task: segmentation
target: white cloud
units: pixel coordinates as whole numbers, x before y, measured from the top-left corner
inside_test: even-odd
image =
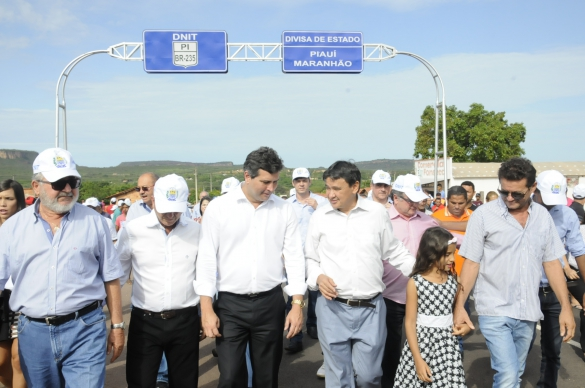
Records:
[[[281,153],[287,165],[326,165],[337,159],[411,158],[416,127],[425,106],[435,102],[434,86],[429,72],[411,59],[400,56],[386,63],[368,63],[362,75],[281,75],[277,64],[270,75],[244,78],[237,75],[241,67],[255,64],[231,64],[233,72],[226,75],[138,75],[98,84],[78,78],[69,82],[67,88],[69,144],[72,151],[82,153],[84,157],[76,157],[81,164],[105,166],[128,160],[176,160],[209,162],[227,159],[239,164],[249,151],[261,145],[271,145]],[[428,59],[437,68],[445,83],[447,104],[466,110],[472,102],[482,103],[488,110],[505,111],[509,122],[524,122],[528,130],[526,148],[527,156],[535,160],[575,160],[582,145],[566,141],[585,119],[583,105],[561,112],[548,102],[562,99],[573,101],[585,98],[585,82],[580,70],[585,67],[585,46],[536,53],[457,54]],[[48,146],[53,144],[54,112],[38,111],[9,112],[0,110],[0,124],[9,134],[2,140],[10,143],[19,142],[22,128],[29,128],[36,139],[45,138]],[[394,72],[392,61],[411,61],[412,67]],[[384,66],[389,72],[367,74],[373,66]]]
[[[26,37],[10,37],[2,35],[0,35],[0,47],[7,49],[20,49],[28,47],[30,44],[30,40]]]

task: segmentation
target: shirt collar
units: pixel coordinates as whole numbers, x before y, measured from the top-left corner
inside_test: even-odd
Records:
[[[35,202],[34,207],[34,211],[33,213],[35,217],[35,222],[42,218],[40,214],[39,208],[41,200],[40,199],[36,201]],[[63,218],[64,218],[69,221],[70,215],[74,217],[75,209],[75,203],[74,205],[70,211],[65,214]]]
[[[224,195],[234,195],[237,201],[243,200],[251,204],[251,203],[248,199],[243,192],[243,184],[239,184],[237,188],[230,192]],[[274,201],[275,194],[271,194],[269,198],[265,201],[258,206],[261,206],[270,201]]]
[[[395,206],[391,206],[388,210],[388,212],[391,220],[392,219],[401,218],[405,220],[411,220],[417,217],[421,217],[421,212],[417,210],[415,214],[412,217],[408,218],[407,218],[403,216],[396,210]]]
[[[356,209],[360,209],[365,211],[369,211],[372,203],[372,201],[368,201],[368,200],[358,195],[357,196],[357,202],[355,207],[354,208],[350,210],[350,213],[356,210]],[[333,211],[341,213],[336,209],[334,209],[331,205],[331,208],[325,212],[329,212]]]
[[[160,223],[157,216],[155,211],[151,211],[148,215],[143,216],[145,219],[145,225],[148,227],[157,227],[164,228]],[[187,224],[187,221],[183,215],[182,213],[181,216],[178,222],[179,225],[184,226]]]

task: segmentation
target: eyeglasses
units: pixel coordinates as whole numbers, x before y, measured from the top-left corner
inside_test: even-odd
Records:
[[[148,192],[150,187],[154,187],[152,186],[139,186],[135,188],[136,192],[145,191],[143,192]]]
[[[399,196],[397,197],[408,203],[411,205],[418,205],[419,202],[417,202],[413,201],[406,197]]]
[[[54,182],[39,180],[37,181],[46,184],[50,184],[53,190],[58,191],[63,191],[67,185],[69,185],[71,189],[76,189],[80,187],[81,183],[81,179],[77,177],[70,176],[61,179]]]
[[[529,190],[523,193],[519,192],[514,192],[497,189],[500,195],[506,198],[510,195],[512,196],[512,197],[515,201],[519,201],[523,199],[528,192]]]

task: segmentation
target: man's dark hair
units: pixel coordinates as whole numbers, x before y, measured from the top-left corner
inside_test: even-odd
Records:
[[[339,179],[343,179],[351,186],[357,182],[361,182],[361,173],[357,166],[351,162],[343,161],[335,161],[323,174],[323,181],[330,177],[333,180]]]
[[[393,201],[395,196],[398,197],[402,198],[402,194],[403,196],[404,192],[398,190],[392,189],[390,195],[390,197]]]
[[[513,158],[503,163],[498,171],[498,179],[501,180],[502,178],[511,181],[519,181],[526,178],[527,182],[527,187],[531,187],[535,183],[536,177],[536,170],[532,164],[531,161],[525,158],[517,157],[518,158]]]
[[[258,171],[261,169],[271,174],[279,172],[283,169],[283,162],[275,150],[269,147],[261,147],[247,155],[247,156],[243,166],[244,171],[247,171],[252,179],[258,177]]]
[[[473,191],[475,191],[475,187],[473,183],[470,181],[465,181],[461,183],[460,186],[468,186],[472,187]]]
[[[453,186],[449,188],[447,194],[447,200],[449,200],[453,195],[457,196],[462,194],[467,201],[467,191],[461,186]]]

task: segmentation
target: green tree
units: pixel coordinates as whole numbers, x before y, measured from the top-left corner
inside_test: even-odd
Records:
[[[522,123],[509,123],[505,118],[505,112],[486,111],[482,104],[474,103],[467,112],[459,110],[453,105],[446,108],[447,134],[447,150],[448,156],[452,157],[454,162],[499,162],[524,155],[526,151],[519,145],[525,141],[526,129]],[[421,117],[421,123],[416,129],[417,134],[413,157],[427,159],[434,158],[435,116],[434,108],[427,106]],[[443,150],[442,131],[442,121],[440,117],[439,124],[440,129],[439,138],[439,150]]]

